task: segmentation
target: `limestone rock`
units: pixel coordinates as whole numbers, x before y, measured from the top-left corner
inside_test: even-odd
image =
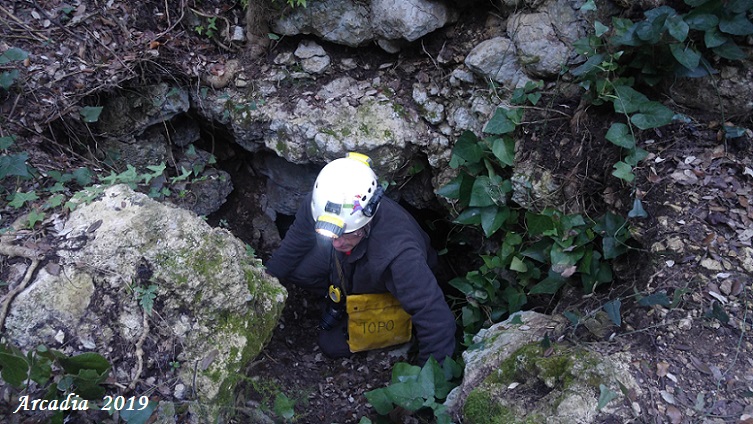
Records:
[[[597,355],[582,348],[552,343],[551,348],[542,347],[541,343],[545,336],[554,341],[564,329],[568,320],[561,316],[550,316],[529,311],[514,314],[507,320],[477,334],[472,342],[484,347],[465,351],[463,357],[466,367],[463,381],[459,387],[453,390],[445,404],[461,422],[538,422],[556,424],[605,422],[604,417],[616,418],[619,423],[631,417],[631,410],[622,402],[609,403],[597,411],[601,392],[607,390],[617,395],[621,394],[620,385],[640,393],[640,388],[628,370],[629,358]]]
[[[482,42],[475,47],[468,55],[465,60],[465,65],[474,72],[478,74],[483,78],[489,78],[501,84],[509,90],[524,86],[530,79],[522,70],[518,64],[516,58],[516,49],[514,43],[507,37],[499,36]]]
[[[69,352],[96,351],[113,362],[113,379],[127,386],[135,374],[134,345],[147,330],[144,357],[148,359],[142,378],[175,379],[167,360],[181,363],[177,373],[178,383],[191,388],[200,401],[219,405],[231,401],[237,375],[261,350],[270,338],[287,296],[286,290],[273,278],[264,274],[259,261],[248,255],[244,244],[224,229],[214,229],[190,211],[161,204],[121,184],[104,190],[101,199],[79,207],[72,213],[62,232],[62,244],[57,253],[62,270],[55,276],[44,270],[13,303],[6,322],[6,337],[24,350],[42,344]],[[137,294],[146,288],[156,295],[148,310]],[[143,324],[145,313],[150,324],[148,331]],[[64,341],[55,335],[61,331],[65,334]],[[166,361],[159,366],[153,361]]]

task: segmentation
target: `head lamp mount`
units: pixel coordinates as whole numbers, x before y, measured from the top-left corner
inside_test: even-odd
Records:
[[[344,231],[344,221],[337,216],[330,213],[326,213],[318,217],[315,227],[316,233],[328,238],[335,239],[341,236]]]

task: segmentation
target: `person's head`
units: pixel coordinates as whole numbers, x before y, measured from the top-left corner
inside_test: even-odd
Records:
[[[333,239],[333,245],[337,250],[350,251],[366,234],[364,227],[370,222],[376,212],[384,190],[379,184],[376,176],[371,167],[371,161],[368,156],[356,153],[350,153],[344,158],[336,159],[325,166],[320,172],[315,182],[312,195],[311,207],[312,215],[316,223],[316,231],[323,237],[327,237]]]

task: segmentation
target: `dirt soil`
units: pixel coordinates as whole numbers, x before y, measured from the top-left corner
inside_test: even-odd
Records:
[[[683,109],[691,121],[640,134],[641,145],[651,154],[638,168],[635,184],[627,187],[608,174],[618,152],[603,139],[611,115],[592,109],[579,128],[571,125],[575,104],[560,104],[568,119],[539,120],[532,116],[527,130],[526,147],[556,161],[544,163],[563,183],[576,182],[578,208],[593,215],[609,209],[626,216],[636,196],[649,216],[632,220],[637,249],[615,265],[615,282],[589,297],[566,291],[556,300],[537,304],[545,312],[579,311],[593,315],[592,325],[578,325],[566,334],[566,339],[603,351],[624,351],[632,356],[631,368],[645,391],[632,397],[636,423],[753,423],[753,299],[751,281],[753,266],[749,252],[753,230],[753,151],[750,132],[730,142],[721,138],[719,117]],[[188,18],[189,7],[223,22],[242,23],[245,16],[238,5],[217,0],[197,2],[132,2],[80,0],[71,7],[59,0],[42,2],[10,0],[0,5],[0,52],[14,46],[32,53],[19,77],[23,88],[0,92],[0,137],[16,133],[30,156],[29,164],[43,171],[98,164],[55,138],[78,105],[93,101],[91,97],[143,76],[191,80],[206,72],[222,73],[220,65],[230,58],[247,55],[243,47],[221,37],[215,42],[198,34]],[[282,393],[293,402],[295,423],[356,423],[364,416],[377,418],[362,393],[388,384],[393,363],[407,358],[405,351],[383,351],[358,354],[347,360],[329,360],[317,350],[315,326],[319,318],[319,299],[292,287],[284,315],[268,346],[245,373],[249,378],[238,391],[236,422],[265,422],[254,410],[275,417],[275,399]],[[238,190],[215,222],[222,220],[245,241],[255,240],[247,231],[250,218],[241,208],[254,193]],[[596,317],[606,301],[622,298],[620,328]],[[453,29],[443,32],[440,37],[459,37],[472,25],[462,21]],[[404,414],[393,422],[411,423],[428,422],[427,417]],[[34,232],[15,242],[44,241],[44,232]],[[659,305],[651,295],[665,295],[671,304]],[[0,211],[5,218],[18,212],[6,205]],[[751,127],[750,116],[734,124]],[[477,20],[475,36],[484,36]],[[2,259],[0,272],[12,261]],[[94,417],[80,422],[103,420],[108,417]],[[430,41],[443,46],[439,37]]]

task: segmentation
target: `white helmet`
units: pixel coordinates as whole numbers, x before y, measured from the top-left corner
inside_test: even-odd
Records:
[[[371,168],[371,160],[368,156],[358,153],[348,153],[346,157],[334,160],[325,166],[320,172],[315,182],[312,195],[311,208],[313,217],[316,222],[316,233],[332,238],[336,238],[345,233],[353,232],[366,225],[372,218],[377,208],[383,194],[383,190]]]

